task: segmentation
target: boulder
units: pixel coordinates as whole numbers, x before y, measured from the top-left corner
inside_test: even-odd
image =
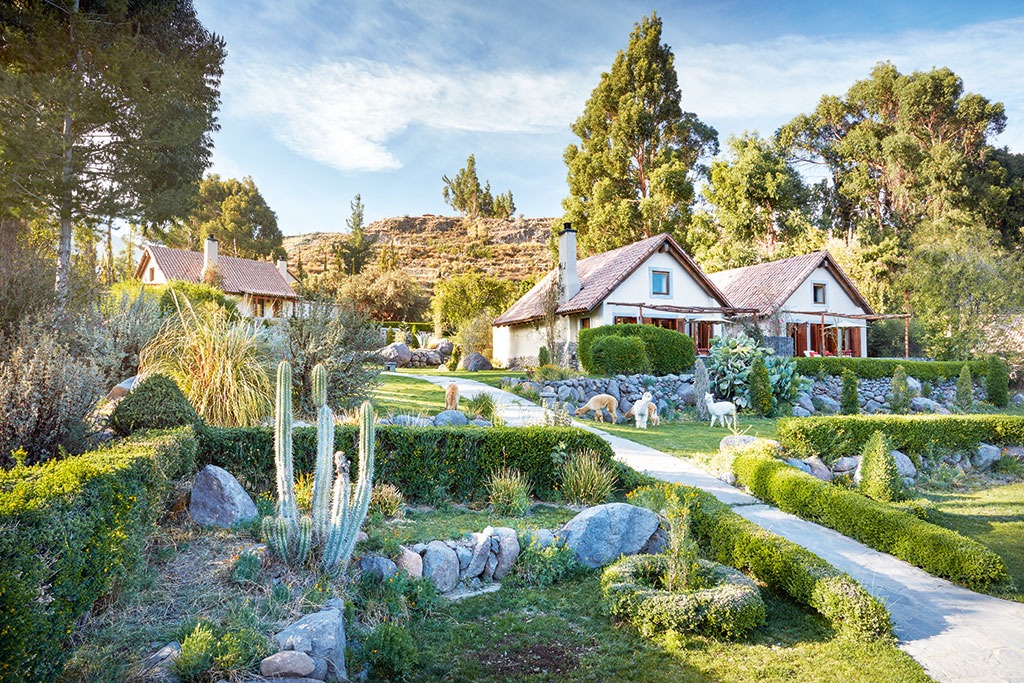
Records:
[[[1024,393],[1016,393],[1012,398],[1010,402],[1014,405],[1024,405]]]
[[[537,549],[541,549],[546,548],[553,544],[555,540],[554,535],[552,532],[546,529],[538,529],[530,532],[529,540],[529,545]]]
[[[916,396],[910,399],[910,407],[913,412],[945,414],[950,414],[950,411],[941,404],[931,399],[919,396]]]
[[[797,397],[797,405],[810,414],[814,414],[815,408],[811,396],[805,392],[801,392]]]
[[[181,653],[181,646],[179,642],[174,641],[165,645],[150,655],[140,664],[138,672],[131,680],[144,681],[175,681],[179,680],[172,670],[174,662]]]
[[[498,547],[496,555],[496,566],[492,576],[496,580],[501,580],[508,574],[513,564],[518,558],[520,551],[520,546],[518,540],[518,534],[516,530],[508,527],[496,527],[491,534],[498,539]]]
[[[326,662],[326,680],[330,682],[346,680],[345,654],[346,640],[343,612],[344,604],[341,600],[333,599],[327,601],[323,610],[316,613],[305,615],[276,634],[273,639],[280,650],[292,650],[305,653],[314,659]]]
[[[877,401],[873,399],[868,399],[865,403],[863,407],[863,412],[869,414],[873,414],[878,412],[882,409],[883,405]]]
[[[431,579],[439,591],[443,593],[451,591],[458,585],[459,577],[459,561],[456,553],[443,542],[434,540],[429,543],[423,555],[423,577]]]
[[[395,415],[390,418],[390,423],[394,425],[418,427],[423,427],[434,426],[434,423],[433,419],[410,415]]]
[[[721,453],[727,453],[733,450],[739,450],[752,445],[758,442],[759,437],[748,435],[730,435],[723,438],[720,442],[719,448]]]
[[[412,358],[412,352],[408,346],[401,342],[395,342],[378,350],[377,353],[384,362],[392,362],[398,367],[404,367],[408,365]]]
[[[922,383],[918,380],[911,376],[907,376],[907,386],[909,391],[911,395],[920,395],[922,390]]]
[[[469,354],[459,362],[458,369],[466,370],[471,372],[492,370],[493,366],[482,354],[474,352]]]
[[[260,667],[261,675],[267,678],[284,678],[288,677],[299,678],[308,676],[315,671],[316,665],[313,659],[304,652],[292,650],[282,650],[262,660]]]
[[[421,578],[423,574],[423,561],[421,555],[404,546],[401,546],[398,556],[395,561],[396,570],[403,571],[413,578]]]
[[[818,456],[811,456],[804,461],[809,468],[812,475],[824,481],[831,481],[832,477],[832,472],[827,465],[826,466]]]
[[[838,413],[841,407],[838,401],[826,395],[817,396],[817,399],[822,408],[822,411],[826,413],[833,414]]]
[[[891,453],[895,461],[897,472],[902,478],[915,478],[917,475],[917,468],[911,459],[905,454],[897,450],[892,450]]]
[[[641,553],[646,554],[659,554],[667,550],[669,543],[669,539],[668,534],[662,526],[659,527],[650,538],[643,548],[641,549]]]
[[[189,507],[190,516],[198,524],[206,526],[231,527],[241,522],[247,522],[256,518],[258,514],[254,502],[237,481],[228,471],[214,465],[207,465],[198,474],[193,485]]]
[[[440,339],[435,341],[431,342],[431,348],[435,349],[440,356],[443,362],[446,362],[452,355],[454,348],[454,343],[447,339]]]
[[[807,463],[802,460],[794,458],[788,458],[784,461],[791,466],[796,468],[808,474],[813,474],[811,466]]]
[[[473,545],[470,562],[463,572],[464,576],[469,578],[476,577],[482,574],[490,554],[491,544],[490,534],[486,532],[472,534]]]
[[[684,384],[677,393],[677,404],[681,405],[692,406],[696,405],[696,396],[694,388],[692,384]]]
[[[564,540],[567,546],[572,549],[578,561],[591,568],[603,567],[623,555],[635,555],[643,549],[659,526],[659,517],[650,510],[623,503],[610,503],[589,508],[580,513],[559,530],[556,536]]]
[[[492,427],[493,425],[491,421],[485,420],[481,418],[474,418],[469,424],[476,427]]]
[[[604,393],[605,393],[614,397],[618,402],[621,398],[620,391],[620,386],[618,380],[614,379],[609,379]]]
[[[983,443],[978,446],[977,450],[972,458],[973,464],[978,470],[986,470],[996,463],[1001,457],[1001,449],[993,445]]]
[[[832,468],[833,475],[849,475],[858,469],[860,458],[855,456],[840,457],[833,463]]]
[[[359,562],[359,568],[365,574],[375,577],[379,582],[397,575],[397,565],[391,560],[385,557],[377,555],[366,555],[361,558]]]
[[[792,408],[792,413],[794,417],[810,417],[812,414],[801,406],[797,405]]]
[[[468,418],[462,413],[456,410],[446,410],[439,413],[434,417],[433,422],[434,426],[466,426],[469,422]]]

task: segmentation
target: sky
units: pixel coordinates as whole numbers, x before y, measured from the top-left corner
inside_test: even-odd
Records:
[[[994,143],[1024,153],[1024,70],[1019,51],[1024,42],[1024,5],[1018,2],[948,0],[813,2],[778,0],[682,0],[656,5],[628,1],[566,0],[194,0],[204,26],[226,39],[227,51],[212,171],[224,177],[252,176],[287,234],[345,230],[353,196],[361,194],[367,222],[391,216],[455,213],[442,200],[442,175],[454,176],[473,153],[481,183],[488,179],[495,194],[511,189],[518,211],[528,217],[559,217],[567,189],[563,150],[578,140],[569,130],[601,76],[625,47],[634,24],[655,10],[663,21],[663,38],[675,55],[683,108],[717,129],[724,150],[727,138],[754,129],[767,136],[798,114],[811,112],[823,94],[841,95],[880,61],[892,61],[902,73],[947,66],[963,79],[966,90],[1005,104],[1008,124]]]

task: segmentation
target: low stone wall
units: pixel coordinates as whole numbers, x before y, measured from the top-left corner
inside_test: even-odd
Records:
[[[908,387],[912,396],[911,411],[916,412],[948,414],[954,409],[957,380],[947,380],[933,384],[930,397],[922,396],[922,383],[912,377],[908,377]],[[838,412],[842,386],[841,376],[827,376],[816,381],[809,392],[801,397],[798,405],[809,414],[821,413],[830,414]],[[878,379],[859,379],[858,386],[861,414],[891,414],[891,377]],[[979,384],[974,384],[974,398],[976,402],[985,400],[985,392]],[[796,416],[803,416],[801,412],[795,411]]]

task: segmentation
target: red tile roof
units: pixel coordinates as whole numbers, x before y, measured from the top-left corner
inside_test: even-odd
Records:
[[[299,298],[273,263],[218,255],[217,264],[222,280],[221,287],[225,293],[237,294],[248,294],[295,299]],[[182,280],[195,283],[202,283],[203,253],[189,251],[148,244],[146,250],[168,280]],[[147,259],[145,255],[139,265],[137,275],[141,273]]]
[[[729,306],[729,302],[697,265],[668,234],[660,234],[625,246],[579,260],[576,266],[581,289],[572,299],[558,307],[557,314],[562,315],[589,312],[602,303],[614,289],[663,246],[669,251],[703,289],[724,306]],[[550,291],[556,270],[552,270],[529,291],[493,322],[496,327],[525,323],[544,318],[544,302]]]
[[[721,290],[737,308],[757,308],[760,316],[769,317],[779,310],[798,288],[818,267],[823,266],[832,274],[854,302],[868,314],[875,313],[870,305],[827,251],[816,251],[811,253],[770,262],[712,273],[708,276]]]

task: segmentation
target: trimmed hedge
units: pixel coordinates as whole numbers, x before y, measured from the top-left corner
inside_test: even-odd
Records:
[[[659,587],[668,567],[668,555],[660,554],[625,557],[605,569],[601,577],[601,587],[605,603],[613,617],[629,622],[645,637],[650,638],[668,630],[734,638],[742,637],[765,621],[766,610],[757,585],[736,569],[705,560],[698,560],[698,571],[708,587],[687,591],[668,591]]]
[[[840,457],[858,455],[873,432],[877,430],[883,432],[894,448],[910,455],[923,456],[934,450],[974,450],[982,441],[996,445],[1024,445],[1024,416],[992,415],[871,415],[798,418],[782,418],[776,424],[776,438],[786,450],[799,457],[818,455],[829,465]]]
[[[738,482],[746,486],[756,496],[802,518],[824,525],[880,551],[891,554],[934,575],[945,578],[972,589],[984,588],[1008,579],[1006,567],[1001,558],[986,547],[954,531],[931,524],[887,504],[872,500],[858,493],[820,480],[754,448],[736,453],[732,467]]]
[[[880,358],[824,357],[794,357],[799,374],[812,377],[819,374],[841,376],[844,370],[849,369],[862,379],[878,379],[891,377],[897,366],[903,365],[908,375],[922,381],[938,381],[957,378],[963,366],[968,366],[974,376],[978,377],[985,367],[985,361],[920,361]]]
[[[39,466],[0,472],[0,681],[51,681],[61,674],[66,655],[63,646],[75,627],[76,620],[98,599],[137,569],[172,481],[193,469],[197,443],[191,428],[172,432],[152,433],[99,450]]]
[[[110,424],[119,434],[126,435],[140,429],[164,429],[196,425],[201,421],[194,408],[173,380],[161,374],[155,374],[145,379],[135,388],[118,402],[110,416]]]
[[[550,457],[562,442],[569,453],[587,448],[597,451],[602,466],[613,467],[612,450],[599,436],[578,428],[516,427],[469,428],[463,427],[410,427],[385,425],[377,427],[375,479],[397,485],[408,500],[432,503],[447,499],[480,500],[486,498],[486,485],[492,472],[506,466],[517,469],[530,477],[537,497],[551,499],[558,481],[558,472]],[[273,429],[268,427],[238,428],[203,427],[200,431],[199,464],[216,464],[232,472],[248,491],[274,491],[276,484],[273,445]],[[293,454],[296,472],[312,471],[315,463],[316,430],[313,426],[294,429]],[[345,452],[354,468],[357,454],[358,427],[346,425],[335,427],[335,449]]]
[[[600,372],[593,365],[591,350],[594,341],[602,336],[638,337],[643,341],[650,366],[650,373],[657,375],[678,374],[692,368],[696,358],[695,346],[692,338],[676,331],[646,324],[615,324],[580,330],[577,351],[581,365],[587,372],[594,373]]]
[[[856,581],[810,551],[743,518],[708,492],[680,485],[659,483],[652,485],[665,491],[676,490],[679,497],[696,496],[697,504],[691,507],[691,528],[702,551],[710,559],[745,571],[772,590],[787,595],[797,602],[809,606],[827,619],[836,631],[863,640],[893,639],[889,612]]]
[[[619,374],[632,375],[646,372],[650,364],[643,341],[635,337],[623,337],[608,335],[595,340],[590,350],[589,372],[605,376],[611,376]]]

